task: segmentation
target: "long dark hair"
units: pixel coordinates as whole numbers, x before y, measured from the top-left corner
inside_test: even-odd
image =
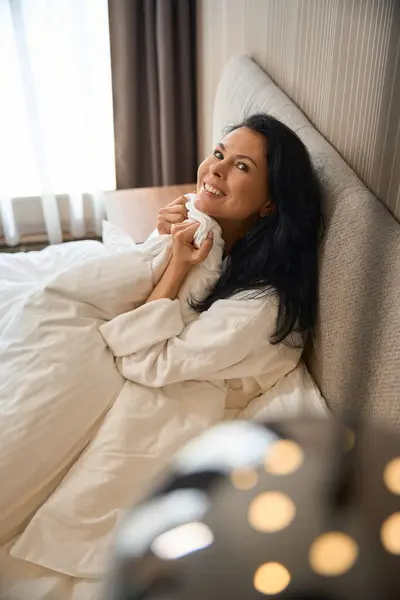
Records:
[[[269,215],[262,217],[248,233],[233,246],[230,254],[225,261],[223,271],[215,287],[202,302],[192,301],[192,306],[199,312],[205,311],[217,300],[230,297],[240,292],[248,292],[249,299],[276,292],[279,302],[276,329],[270,340],[273,344],[281,343],[293,332],[302,333],[304,339],[311,333],[315,324],[317,307],[318,259],[318,242],[322,233],[321,192],[307,150],[297,135],[277,119],[265,114],[255,114],[247,118],[241,123],[230,128],[229,132],[241,127],[246,127],[264,136],[266,143],[269,197],[274,202],[274,209]]]

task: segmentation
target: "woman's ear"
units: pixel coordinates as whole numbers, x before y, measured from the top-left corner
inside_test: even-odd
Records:
[[[261,210],[260,213],[260,217],[262,218],[272,213],[274,209],[274,206],[272,202],[268,202]]]

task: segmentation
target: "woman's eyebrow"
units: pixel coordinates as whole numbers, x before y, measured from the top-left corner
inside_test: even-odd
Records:
[[[256,163],[251,157],[247,155],[238,154],[237,153],[236,158],[243,159],[247,159],[252,162],[257,169],[258,169],[258,167]],[[223,149],[221,150],[226,151],[226,146],[221,142],[218,143],[218,145]]]

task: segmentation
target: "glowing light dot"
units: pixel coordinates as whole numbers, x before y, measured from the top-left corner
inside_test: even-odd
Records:
[[[397,457],[388,463],[385,468],[383,477],[386,486],[392,493],[400,495],[400,457]]]
[[[293,501],[286,495],[280,492],[266,492],[257,496],[251,503],[249,508],[248,519],[251,526],[256,530],[265,533],[275,532],[284,529],[293,521],[296,511]]]
[[[264,466],[266,471],[272,474],[279,475],[286,475],[294,472],[300,467],[304,459],[304,455],[302,450],[298,444],[290,440],[280,440],[272,446],[265,458]]]
[[[257,485],[258,481],[258,477],[257,472],[253,469],[236,469],[232,471],[231,476],[231,481],[234,486],[235,487],[240,490],[247,490],[251,489]]]
[[[400,512],[398,512],[393,514],[385,520],[382,526],[381,531],[381,537],[382,543],[386,550],[391,554],[400,555]]]
[[[262,565],[256,571],[254,578],[254,586],[256,590],[265,595],[274,595],[279,593],[286,589],[292,579],[289,572],[285,566],[276,562],[270,562]]]
[[[354,540],[349,536],[340,532],[329,532],[318,537],[313,543],[310,549],[309,559],[311,567],[316,573],[326,576],[338,576],[348,571],[354,564],[358,555],[358,547]]]

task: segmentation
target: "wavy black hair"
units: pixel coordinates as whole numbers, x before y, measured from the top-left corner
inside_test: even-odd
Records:
[[[285,125],[273,117],[261,113],[247,117],[241,123],[229,128],[228,133],[243,126],[262,135],[265,139],[269,197],[274,205],[274,210],[266,216],[261,218],[251,230],[233,246],[225,261],[222,273],[216,285],[205,299],[198,302],[192,299],[192,306],[199,312],[205,311],[217,300],[231,297],[240,292],[248,292],[248,297],[253,298],[276,293],[279,301],[276,328],[270,340],[273,345],[285,340],[294,332],[302,334],[303,342],[311,334],[316,321],[318,273],[318,244],[322,233],[321,192],[307,149],[297,135]]]

